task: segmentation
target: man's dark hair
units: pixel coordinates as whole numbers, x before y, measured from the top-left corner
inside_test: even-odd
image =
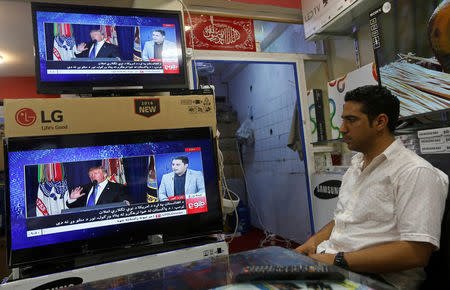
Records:
[[[158,30],[153,30],[153,32],[158,32],[163,36],[165,37],[165,31],[160,29],[156,29]]]
[[[180,160],[185,164],[189,164],[189,160],[188,157],[184,156],[178,156],[176,157],[175,157],[171,160]]]
[[[362,86],[346,93],[345,97],[345,101],[351,101],[361,103],[361,112],[367,115],[371,127],[373,121],[378,115],[383,113],[388,116],[388,127],[390,132],[394,133],[399,116],[399,100],[387,88],[374,85],[365,85],[367,86]]]

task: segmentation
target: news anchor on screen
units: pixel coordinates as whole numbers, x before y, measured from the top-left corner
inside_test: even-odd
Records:
[[[91,42],[78,44],[76,49],[75,56],[78,58],[93,58],[91,59],[100,58],[114,58],[118,60],[122,59],[121,58],[120,53],[118,46],[109,43],[105,41],[105,37],[104,33],[99,29],[95,29],[90,31],[90,36],[92,40]]]
[[[142,61],[148,61],[152,59],[161,59],[173,56],[177,57],[177,48],[176,43],[170,41],[165,39],[165,30],[153,30],[152,36],[153,40],[151,41],[146,41],[144,47],[142,55]]]
[[[131,200],[124,185],[108,181],[106,170],[102,167],[93,167],[89,169],[89,176],[91,183],[78,187],[71,191],[67,204],[69,208],[93,206],[101,204],[106,204],[120,202],[125,202],[128,206],[131,202]]]
[[[173,172],[163,175],[160,186],[158,192],[158,197],[159,201],[167,201],[171,197],[178,196],[182,196],[188,194],[193,194],[200,193],[205,194],[205,189],[204,180],[202,172],[194,170],[188,169],[189,161],[188,157],[184,156],[178,156],[172,159],[172,168]]]

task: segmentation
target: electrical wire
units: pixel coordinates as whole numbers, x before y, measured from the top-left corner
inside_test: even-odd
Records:
[[[248,195],[247,194],[249,205],[251,205],[260,224],[264,233],[264,237],[259,243],[259,247],[264,247],[264,246],[267,242],[271,242],[273,241],[275,242],[286,243],[286,248],[290,249],[291,247],[291,242],[290,240],[285,238],[279,239],[275,238],[278,236],[275,234],[270,232],[267,228],[262,221],[261,217],[256,206],[253,202],[253,200],[251,197],[251,191],[247,180],[245,171],[243,165],[243,161],[241,158],[242,155],[240,149],[239,144],[240,143],[236,141],[237,148],[239,155],[240,166],[243,174],[245,185],[246,186]]]
[[[231,195],[232,192],[236,198],[240,197],[234,192],[229,189],[227,184],[226,179],[224,172],[224,162],[223,154],[218,145],[219,172],[220,178],[222,181],[222,186],[224,189],[224,195],[226,193],[231,201],[233,201],[233,199]],[[237,205],[233,204],[232,202],[233,205],[235,217],[236,219],[234,231],[232,235],[230,240],[226,243],[230,244],[236,235],[238,227],[239,222],[239,218],[237,210]],[[218,137],[219,138],[220,137],[220,133],[219,131]]]
[[[259,247],[263,247],[263,241],[265,244],[265,242],[272,234],[271,232],[266,229],[267,228],[262,221],[261,217],[256,206],[253,202],[253,200],[251,197],[251,191],[247,180],[245,171],[243,165],[243,161],[241,158],[242,155],[240,149],[239,142],[236,141],[236,144],[239,156],[240,166],[241,169],[243,174],[244,180],[245,185],[248,193],[247,197],[249,204],[253,209],[258,220],[261,226],[264,233],[264,239],[260,241],[259,246]]]
[[[185,4],[182,0],[178,0],[178,2],[180,2],[186,12],[187,13],[190,27],[191,42],[192,52],[192,60],[194,64],[194,75],[198,89],[200,87],[198,73],[197,65],[195,56],[194,41],[193,26],[191,17],[190,12],[186,5]]]
[[[191,40],[192,54],[192,58],[194,65],[194,76],[198,87],[200,87],[198,75],[198,70],[195,56],[194,39],[192,19],[189,10],[185,4],[182,0],[177,0],[182,5],[188,16],[189,23],[190,27]],[[232,202],[231,193],[238,197],[238,195],[234,192],[229,189],[227,184],[226,179],[224,172],[223,155],[218,145],[219,161],[219,170],[220,178],[222,181],[222,185],[226,193]],[[265,238],[260,242],[259,246],[262,247],[267,240],[276,241],[280,241],[275,238],[276,236],[268,231],[263,223],[261,218],[257,210],[257,207],[253,203],[248,193],[248,199],[250,203],[252,203],[253,208],[261,226],[263,227]],[[244,169],[239,146],[238,142],[236,140],[236,144],[238,151],[239,155],[240,167],[242,171],[246,188],[249,194],[249,188]],[[237,206],[234,206],[234,211],[236,219],[235,228],[230,240],[227,242],[229,245],[236,235],[239,223],[239,219],[237,210]],[[284,239],[289,247],[290,249],[290,240]]]

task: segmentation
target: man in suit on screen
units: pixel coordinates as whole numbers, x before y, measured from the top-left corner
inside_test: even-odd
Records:
[[[118,183],[110,182],[107,178],[107,174],[105,168],[98,166],[100,167],[94,167],[89,169],[89,176],[91,183],[78,187],[71,191],[66,205],[70,208],[92,206],[111,203],[122,202],[128,205],[132,202],[128,194],[126,186]]]
[[[149,61],[152,59],[166,59],[170,57],[177,59],[177,48],[176,43],[170,41],[165,39],[165,30],[154,30],[152,34],[152,41],[146,41],[144,47],[142,55],[142,61]]]
[[[183,196],[187,194],[193,194],[200,193],[205,194],[205,189],[204,180],[202,172],[194,170],[188,169],[189,159],[185,156],[178,156],[172,159],[172,168],[173,172],[163,175],[159,189],[158,194],[159,201],[167,201],[170,197],[179,196]]]
[[[105,41],[105,37],[104,32],[98,29],[90,30],[90,34],[92,41],[87,43],[82,43],[78,44],[76,49],[75,56],[79,58],[114,58],[118,60],[122,59],[121,58],[120,53],[118,46],[109,43]]]

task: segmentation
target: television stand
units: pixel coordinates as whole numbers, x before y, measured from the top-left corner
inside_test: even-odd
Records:
[[[60,264],[68,264],[63,261],[45,265],[41,264],[34,267],[39,269],[31,269],[31,267],[24,269],[14,268],[12,273],[13,279],[8,281],[1,286],[5,289],[29,289],[46,284],[49,284],[47,288],[56,289],[64,286],[68,286],[100,280],[107,279],[112,277],[156,269],[168,266],[195,261],[214,256],[221,256],[228,255],[228,246],[225,241],[218,242],[215,238],[215,242],[203,240],[201,245],[199,240],[184,242],[176,242],[168,246],[159,249],[164,252],[149,253],[149,249],[144,247],[138,250],[144,255],[130,258],[130,252],[137,253],[129,248],[107,253],[103,253],[103,257],[100,255],[93,255],[89,258],[83,258],[91,261],[92,265],[63,270]],[[71,266],[76,266],[76,263],[87,263],[82,259],[74,260]],[[116,261],[105,262],[105,256],[114,257]],[[49,270],[54,270],[48,273],[44,274]],[[184,243],[184,247],[180,246]]]
[[[214,93],[213,89],[211,88],[203,88],[199,89],[174,89],[170,90],[170,95],[213,95]]]

